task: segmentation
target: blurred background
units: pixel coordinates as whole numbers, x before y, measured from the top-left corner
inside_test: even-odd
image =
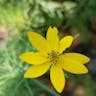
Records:
[[[0,0],[0,96],[96,96],[96,0]],[[50,82],[49,73],[48,73],[41,77],[36,79],[25,79],[24,80],[23,75],[25,71],[29,66],[25,62],[21,61],[18,57],[21,53],[28,51],[35,51],[35,48],[31,46],[31,45],[28,40],[27,36],[27,32],[30,31],[35,31],[44,36],[45,38],[47,29],[50,26],[56,26],[59,30],[59,35],[61,39],[64,36],[69,34],[75,37],[74,41],[72,45],[67,51],[70,52],[75,52],[82,53],[90,57],[91,61],[87,64],[86,65],[89,70],[89,73],[85,75],[77,75],[66,73],[65,72],[66,78],[66,85],[64,91],[60,94],[57,93],[52,86]]]

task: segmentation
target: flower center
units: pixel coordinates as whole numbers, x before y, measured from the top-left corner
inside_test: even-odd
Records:
[[[50,53],[48,53],[48,58],[49,58],[51,63],[54,64],[56,64],[58,61],[59,57],[59,53],[52,50],[52,52]]]

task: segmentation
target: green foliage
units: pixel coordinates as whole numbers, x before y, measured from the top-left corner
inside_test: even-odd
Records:
[[[96,6],[95,8],[96,4],[96,0],[79,0],[76,7],[75,8],[75,12],[72,17],[72,19],[71,17],[68,21],[69,25],[73,26],[77,28],[78,28],[78,29],[83,37],[83,40],[86,42],[84,43],[88,43],[90,39],[90,33],[92,30],[92,24],[95,19],[96,19],[96,15],[95,10],[96,12]]]

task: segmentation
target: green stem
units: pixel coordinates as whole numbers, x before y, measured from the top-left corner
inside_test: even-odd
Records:
[[[25,84],[28,89],[30,96],[34,96],[34,95],[27,81],[28,80],[25,80]]]
[[[50,89],[42,83],[39,81],[35,79],[31,79],[32,81],[33,82],[38,86],[45,90],[46,91],[50,93],[54,96],[60,96],[60,95]]]
[[[15,89],[13,95],[14,96],[16,96],[16,93],[21,84],[23,83],[24,79],[22,79],[18,84]]]

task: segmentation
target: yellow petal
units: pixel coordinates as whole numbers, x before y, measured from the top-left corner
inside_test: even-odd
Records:
[[[27,78],[34,78],[42,76],[43,74],[47,72],[50,67],[51,64],[49,63],[44,63],[46,64],[36,65],[35,65],[30,68],[25,72],[24,77]]]
[[[85,64],[89,62],[90,60],[90,58],[82,54],[78,53],[67,53],[63,55],[64,60],[65,59],[69,59],[71,61],[75,61],[75,60],[83,64]]]
[[[28,36],[29,40],[34,47],[39,51],[44,52],[49,52],[50,48],[49,47],[46,39],[41,36],[41,35],[34,32],[28,32]]]
[[[59,65],[52,65],[50,71],[50,78],[52,83],[54,87],[57,91],[57,92],[61,93],[63,91],[65,84],[65,80],[63,71]]]
[[[60,64],[64,70],[74,74],[81,74],[88,73],[88,69],[82,64],[78,61],[74,60],[70,60],[65,58],[62,56],[62,59],[59,60],[61,60],[61,64]]]
[[[47,39],[50,46],[52,50],[56,50],[57,51],[59,43],[58,31],[56,27],[51,28],[53,27],[49,27],[47,33]]]
[[[42,56],[43,54],[39,52],[33,53],[35,52],[28,52],[21,54],[19,57],[19,58],[28,63],[31,64],[35,65],[40,64],[42,64],[49,61],[48,60],[46,57]]]
[[[64,37],[64,38],[60,40],[60,44],[59,51],[61,54],[66,48],[70,47],[73,41],[73,37],[71,36],[68,36]]]

